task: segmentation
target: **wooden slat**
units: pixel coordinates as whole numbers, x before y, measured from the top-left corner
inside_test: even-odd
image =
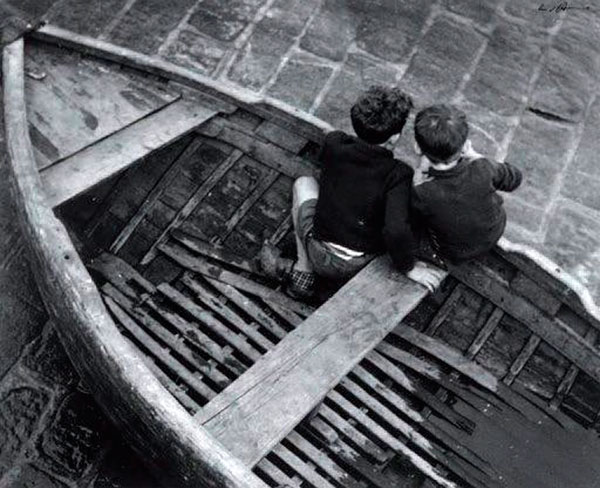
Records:
[[[262,355],[256,348],[246,341],[244,337],[234,332],[217,319],[212,315],[174,288],[167,284],[163,283],[157,289],[176,304],[184,310],[190,313],[199,323],[203,324],[220,337],[245,356],[253,361],[258,360]]]
[[[561,381],[554,395],[549,404],[549,407],[554,410],[558,409],[558,408],[570,390],[577,376],[579,369],[575,364],[571,364]],[[593,327],[590,327],[584,338],[589,344],[595,344],[598,337],[598,330]]]
[[[102,292],[113,300],[142,326],[166,344],[172,350],[182,357],[199,372],[210,378],[223,389],[231,382],[224,374],[218,371],[215,367],[193,353],[184,343],[181,339],[170,332],[146,313],[138,308],[135,308],[131,301],[110,284],[107,284],[102,287]]]
[[[496,307],[492,312],[481,329],[479,331],[469,347],[465,355],[467,358],[472,359],[476,356],[494,331],[504,315],[504,311],[501,309]]]
[[[531,357],[534,353],[541,341],[539,337],[535,335],[532,335],[511,365],[508,372],[502,380],[506,385],[511,385]]]
[[[134,320],[129,317],[124,310],[120,307],[109,297],[105,297],[105,302],[108,308],[115,316],[119,322],[151,352],[154,357],[162,363],[174,373],[183,379],[194,391],[207,400],[212,398],[217,394],[213,390],[206,385],[200,380],[200,376],[192,373],[173,357],[137,325]]]
[[[332,483],[322,476],[311,466],[310,466],[297,455],[282,445],[280,444],[275,446],[272,452],[292,468],[304,479],[315,487],[324,488],[336,488]]]
[[[313,311],[312,307],[292,299],[280,292],[255,282],[240,275],[210,264],[202,258],[193,256],[181,249],[168,243],[164,243],[158,246],[159,250],[182,266],[192,271],[233,286],[239,289],[261,298],[270,299],[276,301],[281,304],[284,308],[288,308],[304,316],[310,315]]]
[[[287,332],[276,320],[269,316],[257,305],[249,298],[241,293],[233,286],[219,281],[206,278],[208,282],[226,297],[256,320],[260,324],[268,330],[279,339],[283,338],[287,333]]]
[[[109,177],[118,173],[151,153],[185,134],[214,115],[215,112],[183,100],[179,100],[107,138],[42,171],[41,176],[49,205],[55,207],[92,187]]]
[[[215,186],[224,175],[238,162],[244,153],[238,150],[234,150],[217,168],[199,187],[192,195],[183,207],[180,209],[175,217],[165,229],[156,241],[143,257],[140,264],[145,265],[156,255],[157,247],[163,241],[170,232],[178,227],[196,208]]]
[[[203,305],[214,312],[223,319],[238,329],[242,333],[266,350],[270,350],[273,347],[274,343],[264,336],[256,329],[254,328],[235,312],[224,304],[219,298],[206,287],[202,286],[200,282],[193,280],[188,276],[184,275],[181,281],[193,291],[197,299],[201,301]]]
[[[388,332],[426,296],[426,290],[393,270],[388,257],[382,257],[372,262],[302,324],[288,335],[270,352],[220,395],[215,401],[208,405],[199,419],[219,439],[249,465],[253,465],[310,412],[340,380],[372,349],[383,339]]]
[[[226,248],[215,243],[210,243],[194,237],[179,229],[174,228],[170,232],[170,237],[191,251],[206,257],[213,259],[240,269],[247,272],[256,273],[255,267],[249,260],[238,255],[230,251]]]
[[[273,245],[277,245],[284,239],[287,234],[293,227],[293,222],[291,214],[282,221],[273,234],[269,239],[269,240]]]
[[[456,285],[451,293],[438,310],[431,321],[427,326],[424,331],[425,334],[433,336],[445,321],[449,315],[453,310],[455,306],[462,296],[464,292],[464,285],[460,284]]]
[[[550,319],[541,311],[527,300],[513,293],[504,285],[486,274],[484,270],[474,264],[467,264],[452,270],[453,275],[501,308],[525,325],[533,332],[597,381],[600,381],[600,353],[582,337],[561,321]]]
[[[161,177],[157,184],[155,185],[139,206],[137,210],[124,227],[111,245],[109,249],[111,253],[117,254],[130,236],[150,211],[161,195],[164,190],[172,184],[176,184],[174,180],[180,174],[180,165],[182,161],[186,161],[190,156],[194,154],[202,143],[197,140],[192,140],[182,153],[175,160]]]
[[[264,458],[257,464],[257,468],[264,473],[274,481],[280,486],[282,487],[299,488],[302,480],[295,480],[291,478],[286,474],[277,466],[268,459]]]

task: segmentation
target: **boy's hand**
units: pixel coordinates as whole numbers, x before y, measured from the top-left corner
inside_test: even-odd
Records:
[[[440,284],[445,275],[445,271],[438,268],[434,268],[421,261],[417,261],[413,269],[406,274],[408,278],[426,287],[432,293]]]

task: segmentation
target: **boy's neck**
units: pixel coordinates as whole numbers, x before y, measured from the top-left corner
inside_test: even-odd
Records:
[[[440,163],[436,163],[432,162],[428,157],[427,159],[429,160],[431,168],[437,171],[448,171],[456,167],[458,163],[461,158],[459,157],[451,161]]]

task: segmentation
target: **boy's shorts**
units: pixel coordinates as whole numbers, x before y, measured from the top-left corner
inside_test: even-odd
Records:
[[[298,210],[297,221],[297,232],[305,246],[310,261],[316,274],[327,279],[338,280],[349,279],[369,263],[376,255],[366,253],[360,256],[344,259],[336,254],[323,242],[315,238],[313,234],[314,218],[316,211],[317,199],[310,199],[301,204]]]

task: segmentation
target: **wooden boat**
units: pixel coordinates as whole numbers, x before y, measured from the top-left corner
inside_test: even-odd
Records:
[[[6,46],[3,53],[4,124],[15,200],[40,289],[68,355],[104,410],[167,486],[236,488],[307,487],[591,487],[600,484],[597,435],[600,407],[600,363],[597,310],[583,288],[542,256],[506,242],[480,261],[451,269],[440,290],[432,295],[393,270],[385,257],[378,258],[330,298],[308,305],[290,299],[251,266],[264,235],[285,249],[291,240],[289,197],[294,177],[319,173],[315,155],[327,124],[273,100],[263,99],[163,61],[48,26]]]

